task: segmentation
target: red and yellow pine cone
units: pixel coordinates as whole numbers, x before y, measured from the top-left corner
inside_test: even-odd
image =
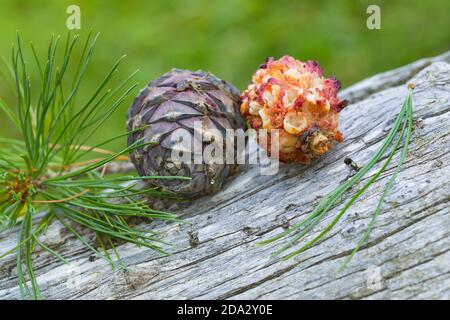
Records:
[[[339,119],[339,113],[347,104],[347,100],[340,100],[337,95],[341,83],[333,77],[325,78],[322,70],[318,63],[312,60],[303,62],[286,55],[278,60],[270,58],[257,70],[253,76],[252,82],[244,92],[242,96],[241,112],[251,128],[256,129],[279,130],[279,159],[283,162],[297,162],[306,164],[328,151],[334,144],[343,140],[342,134],[338,131]],[[267,134],[268,142],[266,147],[270,156],[270,134]]]

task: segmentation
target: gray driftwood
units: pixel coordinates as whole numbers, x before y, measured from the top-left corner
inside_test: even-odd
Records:
[[[191,224],[153,224],[174,247],[169,248],[170,256],[162,257],[152,251],[125,244],[118,247],[128,270],[112,270],[103,259],[94,259],[90,251],[71,236],[57,223],[53,224],[43,240],[71,262],[66,266],[43,251],[35,255],[35,268],[44,299],[218,299],[357,299],[450,298],[450,100],[450,53],[438,57],[421,60],[405,67],[369,78],[343,91],[341,95],[353,101],[342,113],[341,126],[346,141],[311,166],[283,165],[276,176],[261,176],[258,167],[246,168],[219,193],[199,199],[181,211],[182,217]],[[414,95],[414,129],[410,154],[380,215],[369,241],[342,272],[336,273],[337,269],[359,239],[368,223],[381,191],[395,163],[354,206],[324,241],[293,259],[283,263],[269,256],[277,246],[255,246],[258,241],[277,234],[311,210],[320,198],[348,177],[351,172],[342,160],[350,156],[357,164],[363,164],[371,156],[387,133],[405,97],[407,81],[417,85]],[[0,261],[0,299],[19,297],[14,256],[9,256]],[[0,253],[15,245],[16,229],[0,237]],[[320,231],[342,205],[342,201],[316,231]],[[352,191],[343,200],[350,199]]]

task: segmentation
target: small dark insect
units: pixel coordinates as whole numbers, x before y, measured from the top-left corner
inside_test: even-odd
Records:
[[[360,168],[351,158],[348,157],[344,159],[344,163],[350,167],[352,169],[357,172],[358,170],[359,172]]]

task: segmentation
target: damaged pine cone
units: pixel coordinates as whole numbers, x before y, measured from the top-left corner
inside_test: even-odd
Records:
[[[209,73],[202,71],[193,72],[188,70],[174,69],[148,84],[136,98],[127,115],[127,127],[129,131],[128,143],[131,144],[141,139],[147,145],[137,149],[131,154],[131,158],[141,176],[188,176],[192,180],[166,179],[159,179],[151,181],[157,186],[178,196],[192,198],[216,191],[221,188],[226,179],[237,169],[236,161],[227,165],[224,160],[222,164],[198,162],[198,156],[202,157],[204,149],[213,144],[220,147],[225,145],[226,129],[245,129],[245,123],[239,112],[240,102],[240,91],[233,86]],[[183,154],[183,160],[188,155],[189,161],[181,161],[173,155]],[[192,143],[182,144],[189,139]],[[201,146],[195,149],[194,145]]]
[[[278,60],[270,58],[255,73],[251,83],[243,94],[242,99],[241,112],[253,129],[279,130],[279,160],[285,162],[297,162],[306,164],[325,153],[336,143],[342,141],[343,137],[338,130],[339,120],[339,113],[347,104],[347,100],[340,100],[337,96],[340,85],[339,81],[334,78],[324,78],[322,68],[314,61],[302,62],[287,55]],[[270,134],[266,141],[258,141],[270,151]]]

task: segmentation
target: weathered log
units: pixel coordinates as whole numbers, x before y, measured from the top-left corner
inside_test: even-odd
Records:
[[[342,95],[353,102],[341,113],[341,128],[346,140],[311,166],[283,165],[275,176],[262,176],[258,167],[246,167],[219,193],[199,199],[178,212],[189,224],[153,223],[149,226],[159,231],[174,246],[167,248],[172,255],[163,257],[153,251],[124,244],[119,246],[119,252],[128,268],[114,271],[103,259],[94,259],[90,251],[55,222],[49,229],[43,240],[71,262],[66,265],[41,250],[34,256],[34,266],[44,299],[171,299],[238,299],[366,299],[450,298],[450,152],[450,52],[435,58],[421,60],[408,66],[369,78],[345,90]],[[351,209],[325,240],[296,257],[284,262],[269,256],[278,245],[256,246],[257,242],[277,234],[311,210],[320,198],[336,187],[352,173],[343,160],[347,156],[360,165],[368,160],[386,135],[405,97],[407,81],[417,85],[414,95],[414,128],[409,155],[385,204],[368,242],[345,269],[338,273],[338,268],[360,238],[370,219],[381,192],[396,164],[392,164],[387,171]],[[0,299],[15,299],[19,297],[14,255],[0,260]],[[15,246],[17,230],[12,230],[0,237],[0,253]],[[328,217],[306,240],[322,229],[355,191],[350,191],[330,213]]]

